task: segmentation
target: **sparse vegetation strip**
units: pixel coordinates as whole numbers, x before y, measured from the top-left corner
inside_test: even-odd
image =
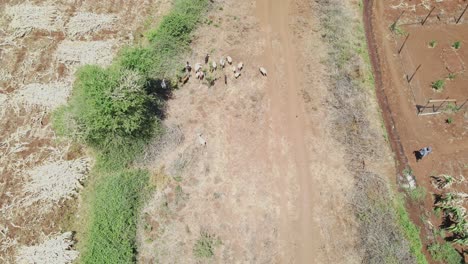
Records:
[[[85,207],[80,211],[81,221],[88,223],[78,231],[79,242],[78,249],[82,252],[79,260],[83,263],[134,263],[136,259],[136,250],[135,239],[139,208],[148,189],[148,171],[132,168],[132,163],[141,152],[151,137],[161,132],[161,128],[159,119],[162,115],[164,99],[172,87],[176,86],[176,79],[182,55],[188,51],[192,32],[196,27],[201,16],[209,4],[208,0],[176,0],[170,13],[163,18],[159,26],[147,33],[147,45],[127,48],[122,51],[111,66],[107,68],[91,65],[82,67],[77,73],[73,93],[68,105],[57,110],[53,115],[54,127],[59,135],[68,137],[80,143],[86,144],[95,153],[96,162],[84,192]],[[165,89],[161,83],[165,80],[175,80]]]
[[[332,70],[331,78],[333,85],[328,89],[332,97],[331,118],[335,138],[344,145],[348,155],[347,166],[349,170],[355,174],[356,182],[354,191],[351,200],[360,223],[360,230],[362,249],[364,253],[364,263],[428,263],[422,253],[422,244],[419,238],[419,230],[410,220],[401,200],[394,197],[385,176],[381,176],[367,170],[362,164],[363,160],[370,161],[375,160],[380,154],[375,152],[379,147],[378,133],[371,128],[368,114],[367,95],[373,94],[368,87],[373,87],[374,83],[364,80],[373,80],[368,58],[366,40],[361,20],[353,20],[353,16],[347,12],[341,1],[334,0],[320,2],[322,14],[321,20],[324,30],[324,38],[330,45],[328,57],[328,63]],[[363,73],[356,77],[355,72]]]

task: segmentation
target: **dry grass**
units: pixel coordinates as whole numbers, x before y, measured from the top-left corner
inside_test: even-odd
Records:
[[[90,64],[94,64],[102,66],[110,65],[112,61],[115,51],[116,42],[114,40],[100,41],[73,41],[67,40],[60,43],[57,49],[55,56],[57,61],[68,65],[79,66]]]
[[[11,99],[11,103],[15,103],[21,105],[36,105],[43,106],[49,109],[53,109],[57,107],[66,103],[69,96],[71,92],[71,83],[57,82],[46,84],[34,83],[28,84],[21,88],[16,91],[13,95]]]
[[[78,190],[82,188],[82,184],[90,168],[89,159],[85,158],[75,160],[65,161],[66,160],[50,162],[29,170],[27,173],[30,178],[26,183],[24,187],[24,191],[27,195],[24,206],[28,206],[39,201],[48,201],[45,205],[51,206],[58,203],[64,199],[70,199],[74,197],[78,194]]]
[[[63,27],[64,21],[64,17],[62,13],[54,6],[39,6],[28,4],[21,4],[23,5],[8,6],[6,9],[6,13],[11,19],[9,27],[16,30],[22,30],[32,28],[37,29],[41,29],[49,31],[54,31],[59,30]]]
[[[75,16],[71,17],[67,24],[66,29],[67,33],[70,38],[77,38],[83,36],[92,34],[104,30],[110,30],[114,28],[114,24],[118,18],[114,15],[108,14],[98,14],[86,12],[78,12]]]
[[[62,264],[66,264],[71,263],[78,257],[79,253],[72,249],[74,243],[73,238],[72,232],[67,232],[60,235],[54,237],[50,237],[40,244],[31,246],[22,246],[18,251],[16,258],[16,263],[21,264],[39,263]]]
[[[376,99],[368,88],[373,86],[372,78],[369,67],[365,62],[367,55],[365,38],[361,23],[348,10],[339,0],[329,0],[321,3],[322,19],[322,24],[325,30],[326,38],[330,46],[328,63],[333,70],[330,76],[334,84],[328,88],[332,96],[330,108],[333,136],[345,147],[348,157],[346,164],[349,170],[354,173],[356,182],[351,201],[360,223],[361,250],[365,252],[364,263],[415,263],[418,255],[418,263],[426,263],[420,259],[421,252],[414,240],[414,235],[419,239],[419,232],[410,237],[405,228],[413,228],[404,211],[404,207],[393,204],[397,200],[393,195],[386,176],[377,174],[366,167],[365,162],[370,163],[378,161],[382,153],[388,150],[388,146],[382,147],[383,141],[378,132],[371,122],[372,118],[369,113],[368,102]]]
[[[76,200],[66,200],[70,197],[76,197],[88,166],[88,160],[81,158],[84,154],[82,150],[73,150],[67,142],[57,140],[50,124],[50,110],[66,102],[74,80],[72,75],[77,66],[87,63],[94,63],[106,65],[110,62],[118,46],[129,42],[132,38],[127,38],[143,21],[154,3],[146,1],[118,3],[112,0],[83,2],[57,1],[28,2],[16,5],[17,1],[7,1],[4,5],[0,5],[0,62],[2,66],[0,70],[0,181],[0,263],[16,263],[15,256],[17,251],[25,245],[41,245],[43,237],[51,237],[64,227],[62,221],[69,208],[74,208]],[[53,258],[41,263],[55,263]],[[69,222],[76,215],[70,213]],[[158,4],[166,1],[156,0]],[[83,40],[102,40],[87,42]]]

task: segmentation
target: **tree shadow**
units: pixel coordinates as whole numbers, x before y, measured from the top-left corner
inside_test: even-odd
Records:
[[[151,112],[157,116],[161,120],[166,118],[167,110],[167,101],[173,98],[173,90],[174,88],[169,80],[157,79],[148,79],[146,89],[150,95],[154,96],[155,100],[154,103],[149,106]]]

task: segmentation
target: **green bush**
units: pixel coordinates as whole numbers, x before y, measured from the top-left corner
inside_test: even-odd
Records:
[[[95,186],[95,195],[91,202],[90,225],[83,254],[80,260],[84,263],[134,263],[136,246],[135,241],[138,211],[144,192],[144,188],[148,180],[148,176],[147,172],[136,170],[126,170],[113,175],[108,175],[99,183]]]
[[[448,264],[459,264],[463,263],[462,258],[458,252],[448,243],[438,244],[440,243],[436,243],[429,246],[428,245],[428,250],[434,260]]]
[[[206,231],[202,230],[200,233],[200,237],[196,242],[193,249],[193,253],[195,257],[200,258],[210,258],[214,256],[214,250],[217,245],[221,244],[221,242],[215,235],[211,234]]]
[[[411,254],[415,257],[418,264],[426,264],[428,263],[422,251],[423,246],[420,237],[420,231],[418,227],[412,222],[405,208],[404,201],[403,197],[395,197],[395,211],[396,209],[398,223],[410,244],[410,250]]]
[[[425,200],[427,192],[425,188],[421,186],[419,186],[413,189],[409,190],[409,195],[411,199],[412,200],[416,202],[422,202]]]
[[[453,48],[458,50],[461,46],[461,42],[459,41],[457,41],[453,43],[452,46]]]
[[[429,43],[429,47],[431,48],[435,48],[437,45],[437,41],[435,40],[431,40]]]
[[[173,9],[170,14],[164,17],[159,27],[147,33],[147,37],[150,42],[151,48],[154,52],[153,57],[153,65],[151,72],[157,77],[170,79],[175,78],[175,74],[178,70],[177,68],[180,63],[181,57],[189,48],[191,34],[199,22],[202,14],[208,5],[208,0],[176,0]]]
[[[126,48],[119,54],[118,61],[119,65],[127,69],[131,70],[136,71],[145,76],[147,76],[151,74],[153,70],[155,57],[155,53],[151,49],[147,48],[139,47],[132,47],[130,48]]]
[[[76,120],[78,132],[88,144],[103,149],[113,141],[118,141],[124,139],[149,138],[154,127],[155,116],[151,111],[154,98],[145,90],[146,80],[137,73],[132,71],[115,68],[104,69],[97,66],[85,66],[78,71],[73,94],[70,102],[70,106],[72,117]]]
[[[432,88],[438,91],[442,91],[445,85],[445,84],[444,80],[438,80],[434,82],[431,85]]]

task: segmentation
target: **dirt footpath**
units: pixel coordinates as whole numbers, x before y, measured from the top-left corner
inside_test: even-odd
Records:
[[[210,53],[210,59],[218,62],[221,57],[230,55],[236,64],[243,61],[244,67],[239,78],[235,79],[230,65],[211,74],[220,79],[211,87],[193,78],[182,88],[174,92],[167,109],[167,134],[161,139],[156,141],[148,152],[145,161],[153,172],[153,180],[160,188],[143,210],[139,233],[140,263],[196,263],[199,252],[195,246],[202,237],[213,242],[214,256],[209,263],[361,263],[361,256],[356,249],[357,225],[347,202],[347,196],[353,189],[353,177],[345,168],[343,149],[329,135],[327,119],[327,69],[321,62],[327,53],[325,44],[321,42],[320,29],[315,2],[296,0],[275,0],[239,1],[227,0],[217,3],[206,19],[206,25],[197,31],[191,56],[187,59],[193,65],[204,60],[206,53]],[[260,75],[258,66],[264,66],[268,71],[267,78]],[[206,140],[206,146],[200,144],[200,138]],[[227,85],[223,82],[226,74]]]

